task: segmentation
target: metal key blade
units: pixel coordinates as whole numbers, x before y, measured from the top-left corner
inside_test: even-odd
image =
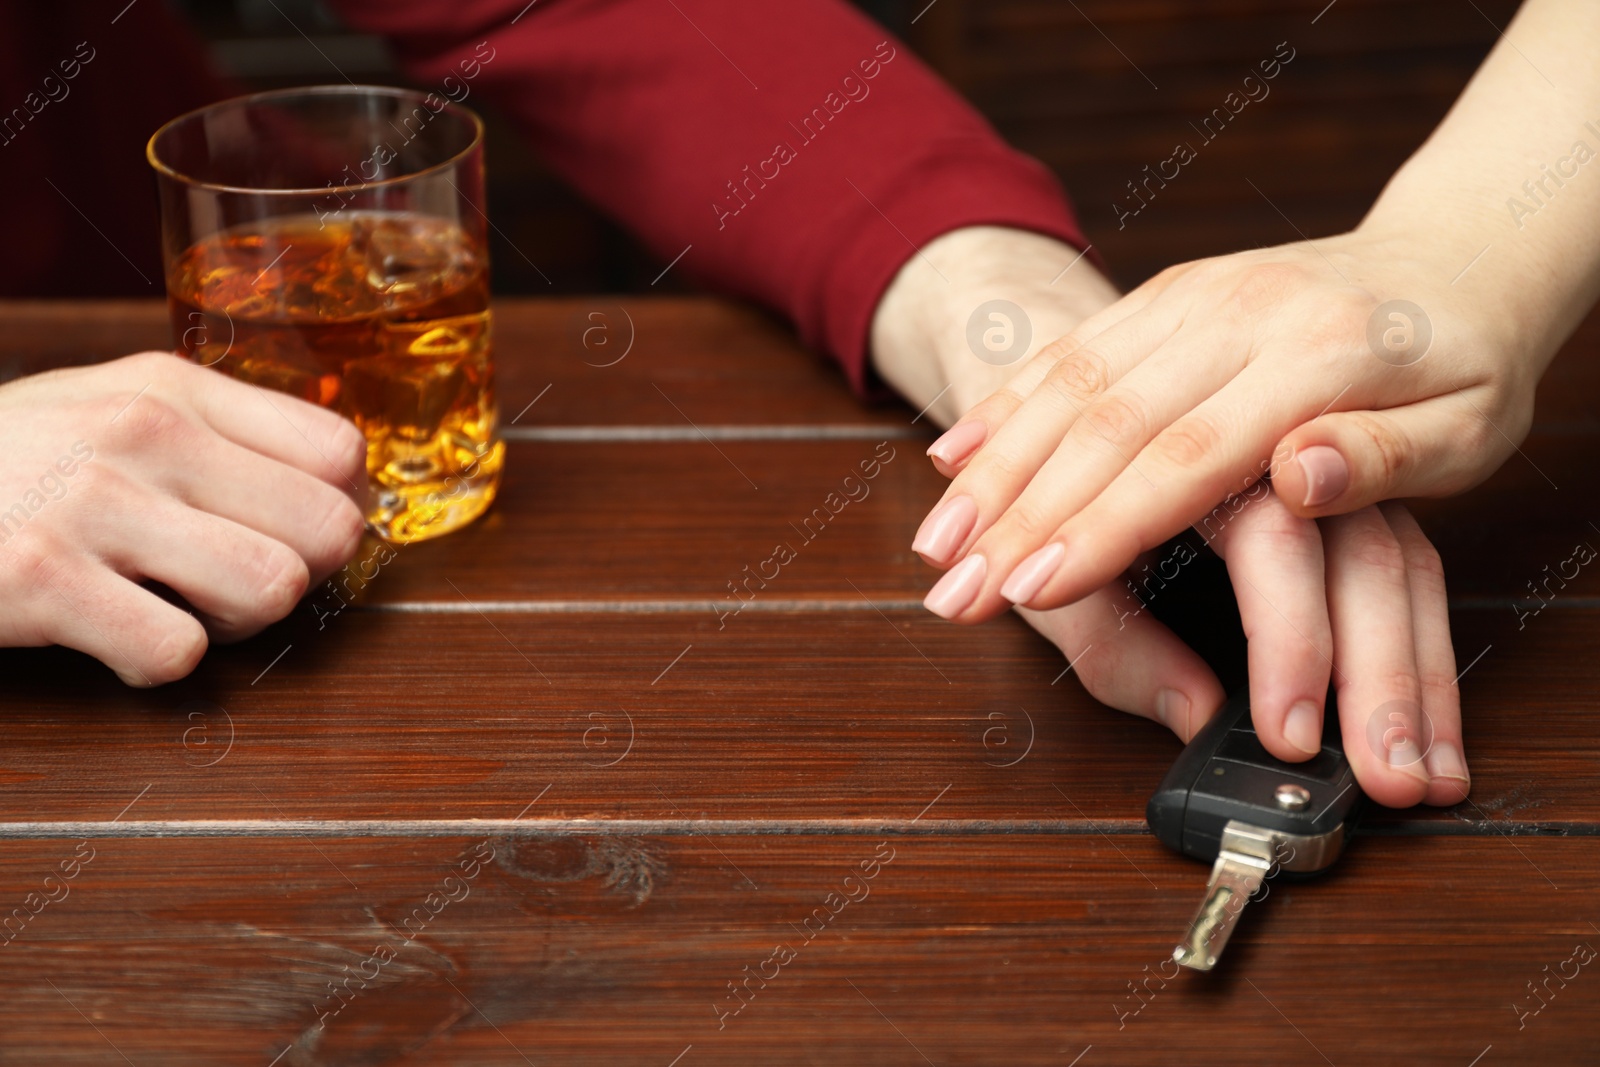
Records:
[[[1222,846],[1212,871],[1206,892],[1182,942],[1174,949],[1173,960],[1182,966],[1199,971],[1211,971],[1223,951],[1245,905],[1267,876],[1273,862],[1277,844],[1273,835],[1235,821],[1230,821],[1223,831]]]
[[[1308,875],[1327,870],[1339,856],[1361,798],[1350,764],[1338,743],[1337,724],[1330,696],[1322,750],[1310,760],[1291,764],[1270,755],[1254,732],[1245,695],[1240,694],[1194,737],[1168,773],[1147,807],[1147,819],[1155,836],[1175,851],[1214,863],[1205,894],[1172,958],[1184,968],[1207,972],[1216,966],[1247,902],[1280,870]]]

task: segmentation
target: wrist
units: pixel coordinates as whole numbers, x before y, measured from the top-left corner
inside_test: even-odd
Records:
[[[1490,379],[1530,391],[1557,350],[1563,335],[1552,331],[1552,314],[1545,283],[1537,282],[1525,264],[1463,207],[1452,223],[1424,211],[1409,212],[1391,202],[1382,212],[1377,208],[1349,235],[1356,240],[1356,264],[1360,270],[1349,280],[1370,290],[1379,301],[1402,300],[1417,304],[1430,319],[1435,343],[1446,346],[1458,361],[1476,363]]]
[[[930,242],[904,264],[878,304],[871,328],[871,360],[880,376],[938,425],[946,426],[1007,382],[1031,355],[1077,326],[1083,319],[1118,299],[1116,290],[1077,248],[1049,236],[1003,227],[980,226],[954,230]]]
[[[1392,254],[1391,264],[1413,264],[1412,274],[1422,290],[1440,294],[1478,340],[1495,350],[1508,365],[1539,375],[1594,300],[1581,255],[1570,253],[1536,235],[1518,231],[1501,199],[1480,188],[1442,186],[1434,169],[1414,159],[1399,170],[1355,232]]]

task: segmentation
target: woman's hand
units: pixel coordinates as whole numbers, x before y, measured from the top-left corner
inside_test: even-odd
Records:
[[[948,617],[977,622],[1014,602],[1042,608],[1068,603],[1100,587],[1138,554],[1205,516],[1214,502],[1268,473],[1285,506],[1303,517],[1350,512],[1381,499],[1457,492],[1484,478],[1515,446],[1530,425],[1534,383],[1600,293],[1600,184],[1584,172],[1596,156],[1588,118],[1600,101],[1600,69],[1584,46],[1600,33],[1600,6],[1580,0],[1527,0],[1440,127],[1392,178],[1356,232],[1174,267],[1075,328],[954,428],[932,451],[956,480],[929,522],[960,534],[942,539],[949,552],[923,554],[938,567],[961,563],[963,598],[935,597]]]
[[[289,613],[306,589],[349,559],[359,545],[364,518],[354,499],[365,494],[365,445],[358,429],[334,413],[285,395],[270,394],[169,354],[151,352],[91,367],[46,373],[0,386],[0,610],[0,646],[64,644],[102,660],[129,685],[148,686],[179,679],[193,669],[211,639],[230,640],[249,635]],[[192,615],[140,586],[146,580],[160,581],[184,597],[198,615]]]
[[[1307,517],[1349,512],[1387,498],[1455,493],[1481,481],[1505,459],[1528,429],[1539,364],[1522,349],[1514,323],[1497,319],[1451,290],[1446,265],[1411,257],[1419,243],[1359,232],[1332,239],[1197,262],[1168,270],[1045,349],[1006,386],[972,410],[930,451],[954,480],[914,545],[936,567],[960,566],[930,598],[939,614],[968,623],[990,617],[1013,603],[1048,609],[1080,599],[1125,569],[1137,555],[1206,517],[1218,500],[1270,474],[1277,497],[1292,512]],[[943,539],[944,552],[925,551],[932,527],[961,532]],[[971,596],[947,595],[956,583]]]
[[[1322,524],[1296,516],[1262,483],[1218,506],[1200,527],[1201,534],[1228,563],[1249,640],[1252,710],[1258,733],[1269,750],[1288,760],[1304,760],[1318,743],[1330,676],[1339,692],[1341,720],[1355,772],[1371,795],[1384,804],[1455,803],[1467,789],[1443,585],[1436,554],[1404,509],[1388,505]],[[907,263],[881,303],[874,325],[874,365],[932,419],[947,424],[1013,370],[984,361],[969,347],[969,313],[999,295],[1016,303],[1038,334],[1068,330],[1116,301],[1113,289],[1074,249],[1035,235],[994,228],[972,228],[944,236]],[[1046,611],[1019,609],[1024,618],[1060,649],[1090,694],[1114,708],[1162,722],[1185,742],[1221,708],[1226,695],[1212,670],[1129,591],[1129,577],[1144,594],[1150,571],[1117,575],[1074,604]],[[969,534],[957,519],[923,528],[917,546],[927,556],[943,556]],[[1156,562],[1154,572],[1177,587],[1161,595],[1183,596],[1181,568],[1194,558],[1190,554]],[[952,473],[935,448],[936,464]]]

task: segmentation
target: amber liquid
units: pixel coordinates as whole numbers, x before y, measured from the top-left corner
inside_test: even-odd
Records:
[[[191,247],[171,268],[168,289],[174,332],[185,355],[239,379],[329,407],[352,419],[366,436],[370,527],[387,540],[402,542],[437,536],[470,522],[490,506],[498,487],[505,449],[496,432],[486,251],[453,224],[416,215],[346,212],[336,218],[286,217],[224,231]]]

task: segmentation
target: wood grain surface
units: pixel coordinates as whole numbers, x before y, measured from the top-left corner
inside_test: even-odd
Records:
[[[706,297],[661,298],[636,295],[497,301],[494,310],[496,374],[503,423],[515,434],[519,427],[657,426],[696,436],[694,426],[848,425],[904,428],[916,414],[897,402],[863,407],[842,387],[838,371],[823,357],[804,351],[781,323],[753,308]],[[47,301],[0,301],[0,318],[8,327],[0,343],[0,381],[55,367],[102,361],[146,349],[171,350],[174,340],[165,304],[154,301],[106,301],[84,306]]]
[[[1242,918],[1226,970],[1202,977],[1162,964],[1189,917],[1205,872],[1141,836],[1096,834],[545,834],[531,812],[520,832],[403,839],[333,836],[9,841],[0,857],[0,902],[25,901],[65,860],[75,873],[5,946],[0,981],[7,1061],[34,1064],[641,1064],[768,1063],[1229,1065],[1250,1062],[1360,1064],[1593,1063],[1600,981],[1570,961],[1577,946],[1600,946],[1600,840],[1391,837],[1361,841],[1335,873],[1312,884],[1277,882]]]
[[[212,651],[191,679],[135,692],[74,652],[1,650],[0,795],[0,933],[0,1061],[23,1063],[807,1063],[1230,1063],[1244,1046],[1268,1062],[1593,1063],[1595,996],[1584,973],[1558,988],[1549,973],[1600,936],[1600,807],[1592,787],[1600,746],[1591,708],[1600,606],[1587,570],[1539,600],[1528,593],[1590,533],[1596,443],[1581,397],[1583,337],[1564,356],[1570,400],[1476,496],[1420,507],[1450,566],[1474,796],[1453,810],[1371,811],[1334,876],[1278,886],[1247,917],[1221,974],[1172,976],[1162,963],[1198,899],[1205,868],[1166,854],[1144,830],[1143,803],[1179,747],[1159,725],[1106,710],[1084,695],[1059,653],[1015,618],[958,629],[917,607],[931,575],[907,546],[942,483],[920,454],[930,434],[906,409],[863,410],[824,367],[758,314],[712,300],[644,302],[633,320],[661,355],[593,368],[569,328],[587,301],[511,302],[499,311],[506,390],[537,401],[514,426],[502,498],[485,520],[449,538],[380,554],[255,639]],[[9,374],[158,343],[166,323],[157,304],[16,306],[0,359]],[[1198,566],[1177,592],[1211,638],[1232,627],[1218,566]],[[868,494],[821,520],[814,512],[863,461],[878,463]],[[828,896],[881,847],[894,852],[859,903]],[[730,593],[780,540],[798,548],[777,579]],[[729,992],[784,944],[799,951],[765,987]],[[800,923],[829,902],[840,914],[809,940]],[[1236,647],[1216,663],[1237,678]]]
[[[653,426],[693,435],[695,424],[705,427],[880,427],[901,431],[931,428],[899,401],[863,404],[849,395],[837,370],[823,357],[804,350],[778,322],[751,307],[708,297],[659,298],[633,295],[547,299],[508,298],[496,301],[494,313],[496,371],[503,417],[515,438],[522,430],[547,428]],[[0,319],[8,326],[0,342],[0,381],[56,367],[100,361],[147,349],[170,350],[174,341],[165,305],[155,301],[103,301],[90,304],[0,300]],[[1600,430],[1600,311],[1587,316],[1540,382],[1534,429],[1570,435]]]
[[[191,678],[151,692],[126,689],[106,670],[63,650],[0,652],[8,687],[0,738],[0,833],[47,832],[58,821],[104,824],[149,785],[128,825],[191,821],[506,819],[548,784],[538,817],[573,821],[593,819],[826,822],[830,826],[902,820],[948,785],[930,820],[1003,824],[1012,829],[1092,825],[1143,833],[1143,805],[1180,747],[1164,727],[1104,709],[1086,695],[1054,648],[1014,618],[962,630],[919,611],[861,603],[847,608],[750,610],[719,627],[710,610],[483,611],[399,612],[354,609],[322,621],[302,616],[244,644],[213,650]],[[1458,647],[1480,657],[1462,681],[1467,750],[1475,769],[1471,801],[1448,811],[1371,812],[1370,820],[1446,833],[1593,833],[1600,813],[1592,782],[1600,751],[1591,704],[1572,698],[1591,684],[1591,636],[1600,630],[1600,611],[1564,608],[1516,632],[1491,612],[1460,612],[1453,619]]]
[[[917,606],[935,574],[908,551],[913,531],[944,485],[921,454],[934,430],[902,403],[865,405],[767,313],[712,298],[625,295],[496,302],[497,389],[510,448],[502,497],[482,522],[315,591],[287,620],[246,642],[212,650],[191,679],[153,691],[129,691],[100,666],[64,649],[0,650],[0,1063],[26,1065],[816,1064],[1439,1065],[1600,1064],[1600,975],[1576,961],[1600,946],[1599,577],[1566,561],[1600,535],[1600,315],[1587,319],[1541,383],[1533,431],[1498,473],[1470,496],[1415,505],[1446,561],[1474,794],[1456,809],[1369,812],[1338,868],[1315,882],[1271,881],[1213,975],[1176,974],[1166,960],[1199,900],[1207,869],[1166,852],[1144,829],[1143,803],[1179,749],[1165,729],[1090,700],[1058,652],[1014,617],[958,629]],[[1511,15],[1514,0],[1216,0],[1200,5],[1163,0],[918,0],[899,17],[917,47],[1016,143],[1064,176],[1091,239],[1126,286],[1172,262],[1346,229],[1442,114]],[[159,301],[0,304],[0,380],[172,344]],[[1138,215],[1119,227],[1115,204],[1282,41],[1296,50],[1279,78]],[[1172,602],[1227,678],[1239,678],[1237,625],[1213,564],[1188,571]],[[804,520],[883,447],[872,489],[808,537]],[[798,556],[734,615],[729,592],[783,540]],[[544,216],[512,213],[501,222],[537,248]]]

